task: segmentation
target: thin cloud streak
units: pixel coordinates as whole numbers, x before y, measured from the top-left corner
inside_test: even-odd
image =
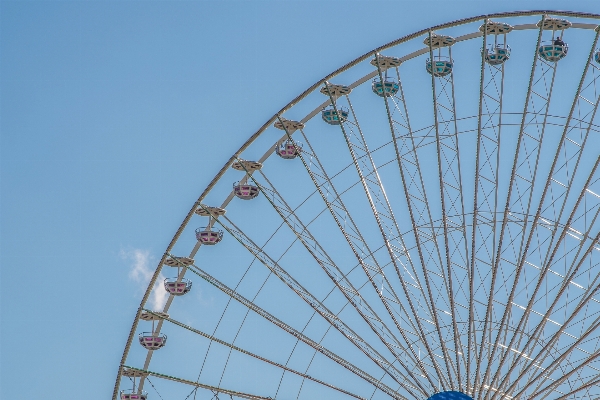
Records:
[[[126,250],[122,249],[119,254],[123,260],[130,262],[129,268],[130,268],[128,276],[133,282],[137,283],[141,291],[146,289],[155,271],[150,267],[156,260],[151,255],[149,250],[137,249],[130,249]],[[165,278],[161,272],[152,290],[149,300],[150,305],[152,310],[159,311],[163,309],[169,295],[164,288],[162,283]]]

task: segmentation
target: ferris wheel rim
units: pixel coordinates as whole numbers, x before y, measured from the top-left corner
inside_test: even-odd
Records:
[[[266,122],[261,128],[249,137],[242,145],[228,160],[206,187],[189,212],[172,238],[155,271],[145,292],[133,323],[118,371],[113,397],[116,400],[122,375],[129,350],[133,340],[142,312],[146,311],[145,306],[154,284],[158,278],[166,259],[171,256],[170,252],[197,209],[203,206],[202,202],[233,163],[237,161],[243,161],[239,157],[265,130],[280,119],[282,114],[291,109],[294,105],[325,84],[332,78],[373,56],[382,51],[436,30],[449,28],[492,18],[503,18],[542,15],[596,19],[600,19],[600,14],[552,10],[532,10],[530,11],[517,11],[478,15],[433,26],[407,35],[376,48],[360,56],[334,71],[315,83],[291,101]],[[600,30],[600,24],[595,27],[586,27],[590,29]]]
[[[455,20],[447,23],[435,25],[404,36],[400,38],[378,47],[358,57],[332,72],[312,85],[292,100],[269,119],[253,134],[252,134],[228,160],[211,181],[204,190],[196,202],[195,207],[202,201],[214,186],[214,185],[224,174],[228,169],[230,165],[236,161],[243,151],[247,148],[268,128],[278,120],[278,118],[309,94],[320,88],[323,84],[336,76],[379,52],[426,34],[431,31],[435,30],[448,28],[482,20],[494,18],[503,18],[540,15],[551,15],[567,17],[575,17],[593,19],[600,19],[600,14],[590,13],[584,13],[572,11],[548,10],[527,10],[525,11],[519,11],[484,14],[473,17]],[[600,29],[600,25],[597,25],[595,29]]]

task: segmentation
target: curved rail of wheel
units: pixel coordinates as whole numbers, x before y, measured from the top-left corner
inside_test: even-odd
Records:
[[[227,161],[196,200],[173,237],[162,256],[143,296],[132,324],[118,369],[112,399],[117,400],[123,370],[139,321],[142,312],[162,269],[164,263],[170,252],[193,215],[204,199],[229,168],[248,147],[270,126],[278,120],[280,116],[332,78],[375,55],[382,51],[427,34],[432,31],[449,28],[487,19],[544,15],[593,19],[600,20],[600,14],[549,10],[531,10],[485,14],[457,20],[447,23],[436,25],[404,36],[372,50],[360,56],[334,71],[315,83],[291,101],[274,115],[239,148]],[[326,100],[300,121],[306,122],[315,116],[326,105],[331,101]],[[347,86],[353,88],[373,78],[378,74],[377,70]],[[574,23],[572,28],[589,29],[599,29],[600,25],[596,24],[588,24]],[[467,40],[483,36],[479,31],[457,38],[457,41]],[[426,47],[425,49],[407,55],[401,59],[405,61],[429,51]],[[275,151],[272,147],[261,157],[261,162],[265,160]],[[520,25],[520,29],[539,29],[535,24]],[[224,204],[228,203],[234,195],[232,193],[227,199]],[[284,140],[289,136],[286,132],[280,140]],[[232,393],[244,398],[244,394]],[[149,373],[158,376],[163,376],[157,373]],[[192,382],[192,385],[203,386]],[[166,377],[170,379],[176,378]]]

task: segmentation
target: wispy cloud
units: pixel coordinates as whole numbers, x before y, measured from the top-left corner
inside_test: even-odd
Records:
[[[129,262],[129,279],[137,283],[142,290],[146,289],[154,273],[153,269],[156,259],[151,255],[149,250],[137,249],[121,249],[120,253],[120,257],[124,260]],[[164,288],[162,283],[165,278],[161,273],[156,282],[152,290],[149,300],[150,308],[157,311],[162,310],[166,302],[168,295]]]

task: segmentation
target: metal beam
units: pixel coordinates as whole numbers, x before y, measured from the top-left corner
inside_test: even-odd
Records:
[[[404,329],[397,325],[405,342],[405,346],[400,342],[362,296],[347,277],[337,266],[304,224],[275,188],[265,175],[261,171],[262,179],[268,187],[253,179],[273,207],[315,260],[321,267],[339,290],[388,349],[411,376],[415,379],[415,383],[419,384],[413,373],[415,368],[419,368],[423,374],[427,373],[420,362],[411,345],[411,341],[407,338]],[[402,359],[408,357],[414,365],[406,366]],[[395,319],[390,309],[390,316]],[[403,354],[398,353],[398,348]]]
[[[156,372],[124,365],[123,364],[123,368],[128,368],[128,369],[140,372],[147,376],[148,375],[154,376],[163,379],[185,384],[187,385],[212,391],[212,392],[221,393],[233,396],[250,400],[274,400],[270,397],[260,396],[213,386],[200,383]]]
[[[345,390],[301,372],[295,370],[284,365],[268,359],[217,338],[207,333],[201,331],[190,326],[168,317],[165,318],[146,308],[145,311],[158,316],[171,323],[208,339],[212,342],[216,342],[229,348],[279,368],[320,384],[355,398],[364,400],[364,398]]]
[[[316,350],[355,374],[394,399],[407,400],[404,396],[399,395],[397,392],[343,358],[326,348],[277,318],[224,284],[197,266],[191,265],[189,270],[229,296],[267,320]]]
[[[492,269],[492,275],[490,287],[487,307],[482,336],[482,343],[479,353],[479,361],[477,364],[475,382],[487,382],[496,349],[496,345],[492,347],[491,354],[487,357],[488,361],[484,374],[483,380],[480,380],[480,370],[484,349],[483,342],[485,339],[488,326],[491,322],[492,312],[492,308],[494,300],[495,285],[498,271],[498,266],[500,261],[505,229],[510,211],[510,201],[513,188],[512,183],[516,174],[520,145],[517,148],[513,164],[508,192],[497,249]],[[524,134],[525,122],[527,115],[527,111],[532,91],[537,63],[538,57],[538,49],[541,41],[543,30],[543,26],[546,16],[542,15],[538,36],[535,48],[532,68],[526,97],[524,107],[519,135],[518,143],[521,143]],[[482,390],[479,394],[478,399],[482,400],[484,395]],[[507,308],[511,304],[507,301]]]

